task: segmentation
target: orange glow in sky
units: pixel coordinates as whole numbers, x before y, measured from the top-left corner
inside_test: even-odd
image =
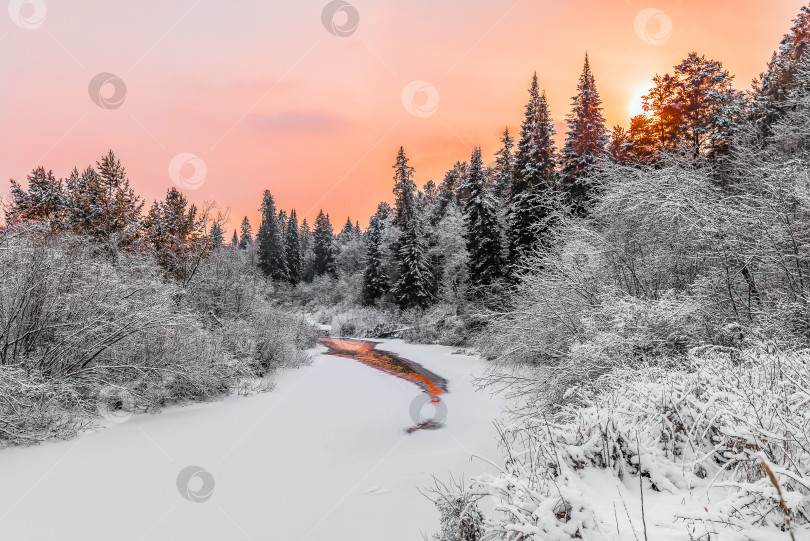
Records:
[[[537,71],[562,138],[565,119],[587,49],[609,125],[628,125],[631,114],[639,114],[639,98],[656,73],[666,73],[692,50],[723,62],[743,90],[766,64],[804,2],[796,0],[664,0],[653,5],[632,0],[595,1],[355,0],[324,18],[325,0],[232,1],[194,0],[119,2],[104,0],[17,0],[0,22],[2,135],[0,161],[3,177],[21,179],[34,167],[42,164],[60,176],[93,163],[111,147],[119,155],[136,190],[150,202],[178,183],[193,202],[214,201],[231,208],[231,230],[247,214],[257,228],[261,191],[270,188],[281,208],[292,208],[312,220],[320,207],[329,212],[337,229],[349,215],[364,224],[380,200],[391,200],[392,166],[398,145],[405,145],[420,186],[430,178],[438,182],[454,161],[468,159],[472,146],[482,146],[486,161],[491,161],[504,125],[517,135],[532,71]]]

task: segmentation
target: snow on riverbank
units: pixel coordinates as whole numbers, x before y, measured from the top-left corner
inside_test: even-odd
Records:
[[[346,358],[323,355],[325,348],[320,347],[312,365],[280,374],[274,392],[245,398],[233,397],[223,402],[168,410],[159,416],[134,416],[122,424],[74,440],[0,451],[0,540],[118,540],[234,539],[388,541],[420,539],[420,532],[436,530],[438,515],[432,504],[416,490],[429,483],[431,475],[477,474],[490,469],[485,463],[469,461],[473,452],[499,461],[492,423],[501,408],[498,399],[472,389],[471,377],[483,370],[483,360],[451,353],[453,348],[406,344],[398,340],[381,341],[377,349],[392,351],[448,379],[450,392],[441,398],[448,410],[444,428],[407,434],[403,431],[414,423],[408,411],[412,401],[423,393],[413,384]],[[210,499],[196,504],[183,498],[177,486],[178,473],[192,464],[209,471],[214,484]],[[191,478],[190,491],[204,499],[209,483],[199,476]]]

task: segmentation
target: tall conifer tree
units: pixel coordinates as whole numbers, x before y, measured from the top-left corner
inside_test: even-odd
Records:
[[[278,222],[279,218],[276,212],[274,200],[269,190],[265,190],[260,210],[261,214],[261,223],[257,234],[259,267],[266,275],[276,280],[288,280],[288,273],[283,238]]]
[[[295,209],[292,209],[287,223],[285,239],[286,259],[288,267],[289,277],[289,281],[294,285],[301,281],[302,271],[302,260],[301,245],[299,235],[299,228]]]
[[[490,285],[502,276],[503,264],[501,253],[500,235],[497,211],[497,200],[487,188],[480,148],[474,148],[471,158],[469,174],[466,184],[470,195],[466,202],[464,212],[466,227],[466,244],[469,257],[468,261],[470,281],[473,286],[486,286]]]
[[[334,249],[334,232],[328,215],[321,210],[316,218],[313,236],[313,249],[314,253],[313,270],[315,276],[326,274],[333,276],[337,276]]]
[[[595,79],[590,67],[588,56],[586,52],[583,69],[577,88],[577,93],[572,99],[572,109],[566,118],[567,128],[566,140],[562,153],[563,168],[562,173],[563,183],[575,211],[581,214],[585,213],[590,195],[589,187],[586,178],[592,165],[607,152],[608,138],[605,120],[602,114],[602,101],[596,88]]]

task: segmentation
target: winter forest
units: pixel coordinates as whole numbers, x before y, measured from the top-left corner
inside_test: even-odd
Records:
[[[59,440],[78,441],[86,432],[118,430],[116,418],[151,419],[158,413],[201,404],[245,402],[273,393],[277,375],[309,370],[314,354],[360,355],[351,344],[430,344],[482,360],[472,385],[481,396],[497,396],[502,406],[495,421],[479,421],[498,453],[411,484],[433,511],[433,528],[420,534],[428,541],[541,540],[810,540],[810,7],[802,8],[762,73],[746,91],[720,61],[694,51],[649,83],[641,113],[626,126],[607,126],[595,71],[586,52],[565,120],[565,133],[557,135],[541,74],[526,73],[525,116],[504,120],[500,148],[477,148],[448,166],[443,178],[420,183],[406,144],[391,148],[391,197],[379,204],[367,224],[320,209],[312,224],[294,208],[280,208],[271,186],[254,194],[260,222],[233,215],[227,205],[200,202],[175,187],[151,204],[139,194],[114,149],[60,177],[43,164],[9,184],[0,232],[0,463],[12,452],[28,453]],[[454,409],[449,407],[446,430],[439,422],[416,423],[411,439],[451,429]],[[425,379],[443,372],[439,362],[415,377]],[[355,540],[350,532],[333,531],[330,539]]]

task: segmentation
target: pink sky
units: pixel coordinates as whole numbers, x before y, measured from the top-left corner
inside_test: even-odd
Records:
[[[295,208],[311,220],[322,206],[338,228],[348,215],[364,224],[380,200],[391,200],[392,166],[398,145],[406,146],[419,186],[431,178],[438,182],[454,161],[468,159],[471,147],[480,145],[490,160],[504,126],[518,132],[531,73],[536,69],[562,136],[565,117],[587,49],[609,125],[629,123],[631,104],[656,73],[665,73],[692,50],[721,61],[736,77],[736,86],[744,90],[763,67],[804,2],[791,0],[665,0],[653,5],[636,1],[577,1],[352,0],[360,21],[356,31],[344,38],[330,34],[321,22],[325,0],[232,1],[190,0],[125,2],[105,0],[18,0],[22,17],[0,17],[3,140],[0,149],[1,176],[20,179],[39,164],[65,177],[73,166],[85,167],[111,148],[120,156],[137,191],[150,202],[175,185],[168,166],[180,152],[198,156],[208,170],[204,182],[184,191],[193,202],[216,201],[231,208],[231,229],[247,214],[256,227],[261,191],[270,188],[281,208]],[[106,110],[91,101],[87,85],[100,71],[115,74],[127,85],[122,106]],[[429,82],[438,97],[438,106],[423,117],[411,114],[403,104],[402,91],[413,80]],[[637,33],[636,16],[650,6],[661,12]],[[343,26],[345,13],[337,13],[336,25]],[[188,164],[181,173],[190,176],[195,170]],[[427,97],[417,94],[416,107]]]

